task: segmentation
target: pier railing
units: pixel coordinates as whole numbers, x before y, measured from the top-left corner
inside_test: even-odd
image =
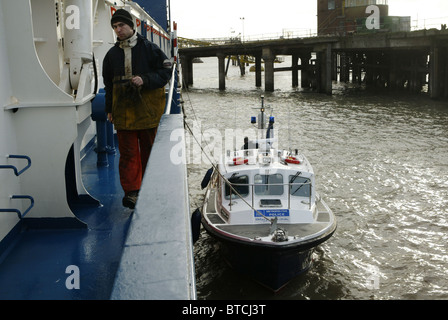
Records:
[[[318,32],[316,28],[302,29],[285,29],[281,32],[250,35],[245,35],[243,41],[242,37],[234,37],[198,38],[194,39],[180,38],[180,43],[182,47],[208,46],[229,44],[237,42],[241,43],[283,39],[307,38],[318,37]],[[439,29],[443,28],[443,25],[448,25],[448,16],[441,17],[418,19],[411,19],[411,31],[430,29],[434,28]],[[338,31],[339,27],[335,27],[334,32]],[[386,28],[383,24],[382,29]]]
[[[247,42],[253,42],[269,40],[285,39],[304,38],[313,37],[317,36],[317,29],[286,29],[281,32],[275,33],[270,33],[251,35],[245,35],[244,41],[239,37],[234,38],[228,37],[204,38],[193,39],[195,40],[184,38],[180,38],[180,43],[181,47],[209,46],[216,45],[221,45],[238,43]]]
[[[444,25],[445,25],[445,29],[448,22],[448,16],[444,16],[446,17],[433,18],[423,19],[419,19],[411,20],[411,31],[422,30],[435,28],[436,29],[440,29]]]

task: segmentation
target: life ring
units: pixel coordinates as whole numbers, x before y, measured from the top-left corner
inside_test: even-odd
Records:
[[[296,164],[300,164],[300,160],[295,157],[291,156],[286,157],[284,160],[286,163]]]
[[[248,159],[246,158],[240,157],[236,157],[234,158],[233,159],[233,165],[237,165],[246,164],[248,163]]]

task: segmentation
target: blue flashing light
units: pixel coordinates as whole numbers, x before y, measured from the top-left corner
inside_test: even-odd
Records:
[[[269,123],[274,123],[274,117],[272,116],[270,116],[269,121]]]
[[[251,117],[251,122],[252,124],[256,123],[256,117],[254,116]]]

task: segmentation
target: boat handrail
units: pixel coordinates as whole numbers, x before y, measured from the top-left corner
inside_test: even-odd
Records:
[[[174,96],[174,90],[177,86],[177,64],[178,63],[174,62],[172,68],[172,75],[170,81],[169,88],[168,97],[166,101],[165,112],[166,115],[170,114],[172,109],[172,104],[176,101],[172,101]]]
[[[7,155],[6,158],[10,158],[25,159],[29,162],[27,164],[22,170],[18,171],[17,167],[16,167],[12,165],[0,165],[0,169],[8,168],[13,170],[16,176],[19,176],[31,166],[31,160],[28,156],[24,155]]]
[[[267,183],[269,184],[263,183],[231,183],[233,187],[236,186],[247,186],[251,188],[252,202],[251,206],[254,207],[255,199],[254,200],[255,195],[254,188],[256,186],[289,186],[289,188],[294,185],[310,185],[310,186],[312,190],[312,184],[310,180],[309,182],[301,183]],[[291,209],[291,192],[288,192],[288,209]],[[309,209],[311,209],[312,192],[310,192],[308,197],[309,199]],[[230,190],[229,199],[232,200],[232,194],[233,188],[230,188]],[[240,193],[235,194],[239,197],[243,197]],[[230,211],[231,209],[231,200],[230,202]],[[228,184],[228,181],[224,183]]]
[[[26,199],[30,200],[30,204],[28,208],[22,213],[20,210],[12,208],[4,209],[0,209],[0,212],[13,212],[17,213],[19,219],[22,219],[31,209],[34,205],[34,201],[33,197],[26,195],[14,195],[10,196],[10,199]]]

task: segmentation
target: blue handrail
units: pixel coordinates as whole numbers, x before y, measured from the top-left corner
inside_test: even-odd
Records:
[[[20,210],[12,208],[8,209],[0,209],[0,212],[16,212],[18,215],[19,219],[22,219],[31,209],[34,205],[34,200],[31,196],[25,195],[13,195],[9,197],[11,198],[9,199],[26,199],[30,200],[30,206],[26,209],[24,213],[22,214]]]
[[[18,171],[18,170],[15,166],[11,165],[0,165],[0,169],[6,168],[13,169],[16,176],[18,176],[28,169],[31,165],[31,160],[28,156],[22,155],[8,155],[5,157],[9,158],[26,159],[28,162],[27,166],[22,169],[23,170]]]

